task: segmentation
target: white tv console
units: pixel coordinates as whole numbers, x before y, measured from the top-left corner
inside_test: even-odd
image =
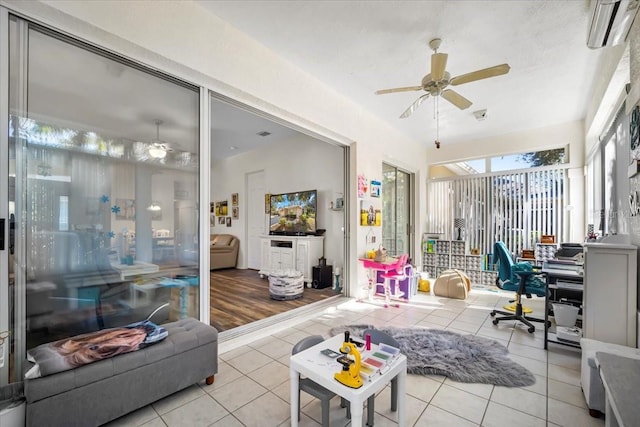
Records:
[[[312,282],[312,268],[323,255],[323,244],[324,236],[298,236],[276,235],[265,235],[261,237],[261,271],[294,269],[303,273],[305,282]]]

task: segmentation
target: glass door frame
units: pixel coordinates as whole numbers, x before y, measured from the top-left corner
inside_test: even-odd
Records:
[[[384,178],[385,170],[384,170],[386,166],[395,170],[396,178],[394,181],[396,184],[396,188],[394,192],[395,198],[393,202],[394,216],[397,220],[397,201],[398,197],[397,186],[397,176],[399,172],[406,174],[409,188],[405,191],[408,196],[406,212],[407,221],[406,228],[407,248],[402,252],[408,253],[412,260],[415,249],[414,241],[415,237],[415,213],[413,207],[415,204],[415,196],[414,192],[415,186],[415,174],[385,161],[382,165],[383,170],[382,174]],[[394,242],[397,240],[397,229],[398,225],[396,219],[393,236]],[[394,243],[394,247],[398,246]],[[383,180],[383,187],[385,185]],[[397,253],[393,255],[398,255]]]
[[[9,251],[9,233],[10,187],[8,178],[0,181],[0,219],[4,219],[4,248],[0,248],[0,328],[0,332],[7,330],[12,332],[6,344],[10,342],[12,347],[5,345],[4,365],[0,370],[0,385],[22,380],[23,362],[26,352],[26,302],[24,294],[16,292],[12,298],[8,279],[11,271]],[[198,114],[199,126],[199,155],[198,193],[195,199],[196,203],[199,270],[200,281],[199,294],[199,317],[202,322],[209,324],[209,252],[207,248],[209,240],[209,222],[208,215],[204,215],[200,206],[209,206],[210,152],[208,89],[182,78],[175,77],[168,72],[156,71],[150,66],[128,57],[126,61],[129,65],[149,73],[162,75],[169,80],[174,79],[196,87],[199,98],[199,110]],[[10,80],[9,72],[10,52],[10,43],[18,43],[25,59],[28,54],[28,33],[30,24],[74,40],[78,40],[79,48],[91,51],[93,47],[108,56],[121,56],[97,44],[77,39],[56,28],[38,23],[23,15],[14,13],[4,6],[0,7],[0,93],[6,94],[0,103],[0,147],[6,147],[0,153],[0,175],[8,177],[10,170],[9,146]],[[21,232],[20,224],[16,223],[15,259],[25,260],[26,256],[17,256],[21,251],[25,252],[25,241],[20,238]],[[25,35],[19,41],[9,40],[10,31],[9,23],[13,16],[18,19],[18,32]],[[20,268],[15,268],[15,282],[14,289],[23,289],[26,282],[26,275],[22,273]],[[26,82],[20,81],[16,87],[22,97],[26,98]],[[16,149],[16,176],[22,176],[19,154],[20,149]],[[20,219],[20,206],[15,205],[16,221]],[[20,183],[16,182],[16,192],[21,191]],[[14,379],[10,378],[10,371],[14,373]],[[22,106],[27,102],[17,101]]]
[[[9,205],[8,201],[9,195],[8,141],[9,99],[8,94],[9,86],[9,14],[7,9],[0,5],[0,28],[3,32],[0,36],[0,93],[8,95],[0,101],[0,147],[6,147],[0,153],[0,176],[8,178],[0,180],[0,218],[4,218],[3,228],[0,232],[4,237],[4,247],[0,248],[0,332],[10,330],[10,324],[9,281],[4,279],[9,277],[9,251],[8,247],[9,229]],[[9,337],[5,342],[4,347],[0,346],[4,354],[0,354],[0,358],[4,358],[4,366],[0,368],[0,385],[8,383],[9,379],[10,350],[8,345],[13,337]]]

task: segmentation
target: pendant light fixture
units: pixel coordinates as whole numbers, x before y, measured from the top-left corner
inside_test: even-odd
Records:
[[[157,159],[164,159],[167,154],[167,148],[162,142],[159,137],[159,128],[163,121],[161,120],[154,120],[157,130],[156,140],[152,141],[152,142],[148,149],[148,152],[151,157]]]

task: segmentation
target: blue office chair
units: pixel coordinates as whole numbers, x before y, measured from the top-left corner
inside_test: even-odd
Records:
[[[515,307],[515,313],[494,310],[489,314],[494,317],[498,314],[503,314],[504,316],[494,318],[493,324],[497,325],[499,321],[506,320],[518,320],[528,326],[528,332],[532,334],[535,330],[535,326],[530,322],[539,322],[544,323],[543,319],[528,317],[523,313],[523,308],[521,302],[522,295],[536,295],[542,297],[546,297],[546,282],[542,277],[542,273],[534,270],[533,266],[527,262],[523,262],[515,263],[511,254],[503,242],[499,241],[494,244],[494,258],[497,262],[498,270],[498,278],[496,283],[499,288],[516,292]]]

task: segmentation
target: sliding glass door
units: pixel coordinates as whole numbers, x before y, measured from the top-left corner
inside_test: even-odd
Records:
[[[407,172],[401,170],[391,165],[383,163],[383,181],[382,185],[383,215],[383,244],[391,255],[398,255],[406,253],[412,254],[412,237],[413,231],[411,188],[411,175]]]
[[[8,167],[8,200],[6,218],[10,219],[11,238],[8,244],[8,280],[1,280],[2,294],[11,297],[7,315],[11,336],[11,369],[2,373],[20,373],[25,350],[42,343],[103,328],[119,326],[144,319],[161,307],[151,320],[160,323],[188,315],[198,317],[199,251],[199,183],[200,89],[10,15],[8,59],[9,112],[6,121],[8,150],[2,153],[2,160]]]

